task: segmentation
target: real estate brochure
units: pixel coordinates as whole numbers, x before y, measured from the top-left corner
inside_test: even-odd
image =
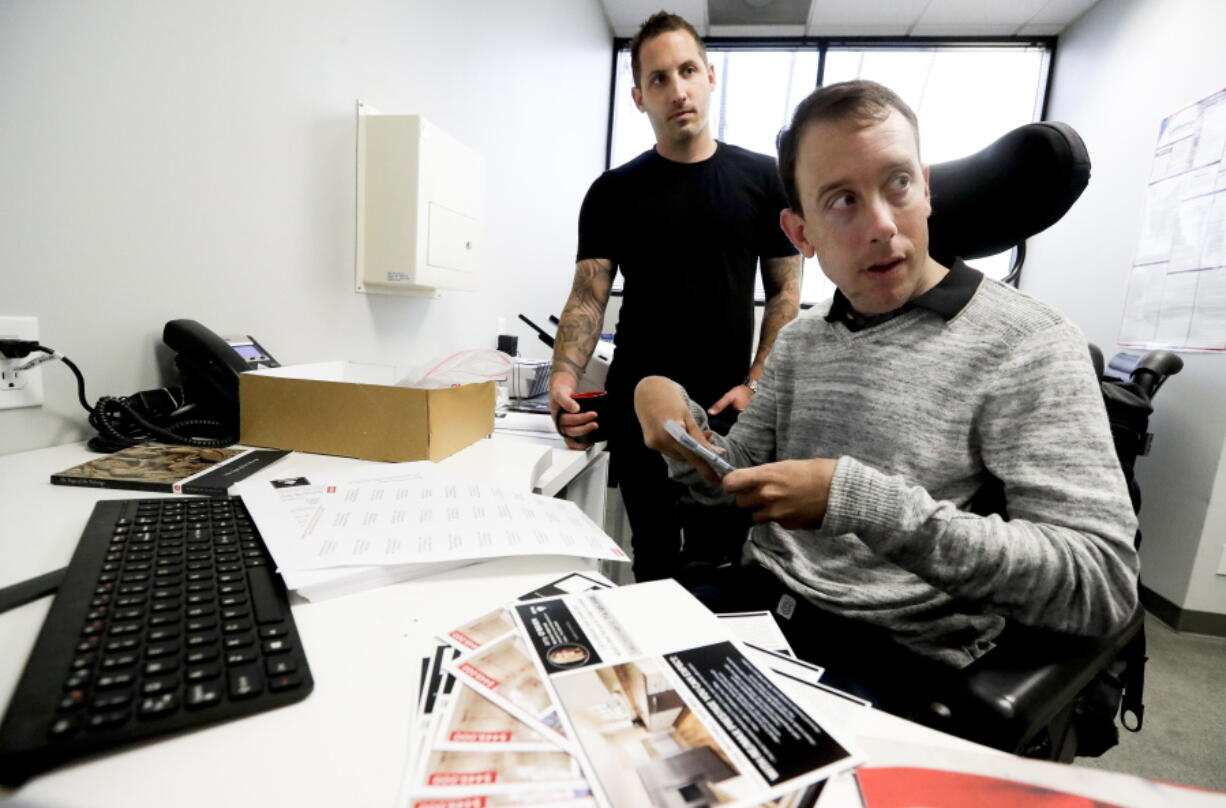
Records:
[[[439,637],[460,651],[472,651],[515,630],[515,625],[512,618],[505,608],[498,608],[471,619]],[[602,588],[609,588],[614,585],[606,579],[593,573],[572,572],[518,597],[517,601],[525,601],[534,599]]]
[[[519,634],[513,631],[473,651],[464,653],[444,664],[446,669],[459,680],[563,749],[570,751],[572,748],[558,715],[558,710]]]
[[[439,645],[430,656],[422,659],[422,683],[410,743],[410,754],[402,784],[399,805],[421,808],[532,806],[539,808],[596,808],[578,760],[445,672],[442,661],[456,653],[449,645]]]
[[[859,754],[783,692],[709,611],[675,581],[665,580],[613,589],[579,593],[518,604],[512,610],[525,642],[519,650],[531,657],[601,806],[689,805],[752,806],[789,795],[860,762]]]

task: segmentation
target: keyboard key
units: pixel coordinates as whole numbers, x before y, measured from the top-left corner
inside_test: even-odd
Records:
[[[98,713],[94,713],[89,716],[86,722],[86,727],[91,730],[98,730],[124,723],[129,719],[129,712],[126,710],[113,710]]]
[[[258,657],[254,650],[236,650],[230,651],[226,654],[226,664],[231,667],[249,664],[256,661]]]
[[[202,665],[190,668],[186,672],[185,679],[190,683],[204,681],[214,679],[220,676],[221,670],[220,665]]]
[[[140,703],[139,712],[140,717],[146,719],[160,717],[177,710],[179,699],[178,694],[169,692],[144,698]]]
[[[99,677],[96,682],[97,689],[106,689],[126,686],[132,683],[135,677],[132,673],[128,672],[115,672],[117,673],[105,674]]]
[[[223,642],[223,647],[227,650],[231,650],[249,647],[254,644],[255,638],[251,633],[241,634],[226,637]]]
[[[274,655],[288,652],[292,647],[288,641],[284,639],[276,639],[263,642],[262,649],[265,655]]]
[[[267,660],[265,664],[266,673],[270,676],[275,676],[293,673],[297,671],[297,662],[291,657],[282,656],[277,658]]]
[[[151,644],[146,647],[145,654],[147,659],[156,659],[179,654],[179,646],[178,642],[172,641],[165,642]]]
[[[187,664],[192,665],[217,659],[219,655],[219,649],[215,646],[191,650],[187,653],[186,658]]]
[[[273,677],[268,682],[269,691],[278,692],[292,689],[301,686],[303,682],[303,678],[301,674],[295,673]]]
[[[201,633],[189,634],[186,638],[186,645],[190,648],[196,648],[215,644],[220,638],[220,634],[215,631],[208,631]]]
[[[75,734],[81,728],[81,721],[79,717],[74,716],[58,718],[50,727],[49,734],[52,739],[61,739],[69,737]]]
[[[178,676],[166,676],[157,678],[145,680],[141,686],[141,693],[147,695],[157,694],[176,690],[179,684]]]
[[[215,682],[202,682],[190,685],[187,689],[185,704],[190,709],[196,709],[219,704],[222,697],[222,683],[214,681]]]
[[[136,664],[138,657],[134,654],[121,654],[117,655],[107,656],[102,659],[101,666],[102,670],[110,671],[115,670],[129,668]]]
[[[281,607],[281,600],[278,596],[269,571],[265,568],[254,568],[248,570],[247,575],[251,591],[252,603],[258,623],[262,624],[282,621],[285,617]]]
[[[84,690],[78,689],[67,691],[58,704],[59,711],[68,712],[79,708],[85,703],[86,694]]]
[[[237,670],[231,670],[229,676],[229,691],[231,698],[238,700],[253,697],[263,691],[263,675],[255,668],[244,668]]]
[[[127,690],[106,692],[95,697],[91,705],[91,709],[95,711],[107,710],[124,706],[131,702],[132,698],[132,692]]]
[[[147,662],[144,667],[143,670],[145,676],[158,676],[176,671],[179,664],[177,658],[168,658]]]

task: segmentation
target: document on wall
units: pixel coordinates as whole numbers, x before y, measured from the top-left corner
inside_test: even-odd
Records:
[[[449,562],[521,555],[562,555],[627,562],[627,554],[572,502],[442,477],[352,483],[326,487],[300,535],[279,562],[293,571],[352,565],[384,565]]]
[[[860,763],[860,755],[802,706],[791,699],[728,633],[725,625],[673,580],[665,580],[613,589],[579,593],[518,604],[512,610],[523,641],[519,649],[530,656],[557,709],[561,724],[585,770],[594,796],[602,806],[689,804],[755,806],[792,793]]]
[[[1215,351],[1226,350],[1226,123],[1226,89],[1166,116],[1159,127],[1146,194],[1146,207],[1130,276],[1118,339],[1121,344],[1135,347]]]

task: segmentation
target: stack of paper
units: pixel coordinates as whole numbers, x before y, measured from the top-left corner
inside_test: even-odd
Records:
[[[293,478],[240,485],[240,493],[289,588],[311,601],[432,573],[501,556],[547,554],[627,561],[626,554],[572,502],[472,483],[446,475],[429,461],[386,465],[373,473],[367,469],[321,479]]]
[[[791,806],[812,799],[814,785],[859,763],[859,756],[831,733],[829,725],[781,691],[770,669],[778,659],[796,679],[816,678],[821,670],[770,652],[758,653],[734,639],[729,622],[719,620],[672,580],[613,589],[585,577],[569,576],[550,585],[550,589],[583,589],[566,594],[529,593],[507,609],[473,618],[444,634],[445,644],[426,663],[411,756],[404,782],[401,805],[668,806],[672,805]]]

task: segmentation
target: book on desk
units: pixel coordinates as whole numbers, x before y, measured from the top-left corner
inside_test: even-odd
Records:
[[[264,449],[210,448],[158,443],[144,443],[93,459],[50,475],[52,484],[76,486],[190,494],[219,497],[227,494],[231,486],[287,455],[288,451]]]

